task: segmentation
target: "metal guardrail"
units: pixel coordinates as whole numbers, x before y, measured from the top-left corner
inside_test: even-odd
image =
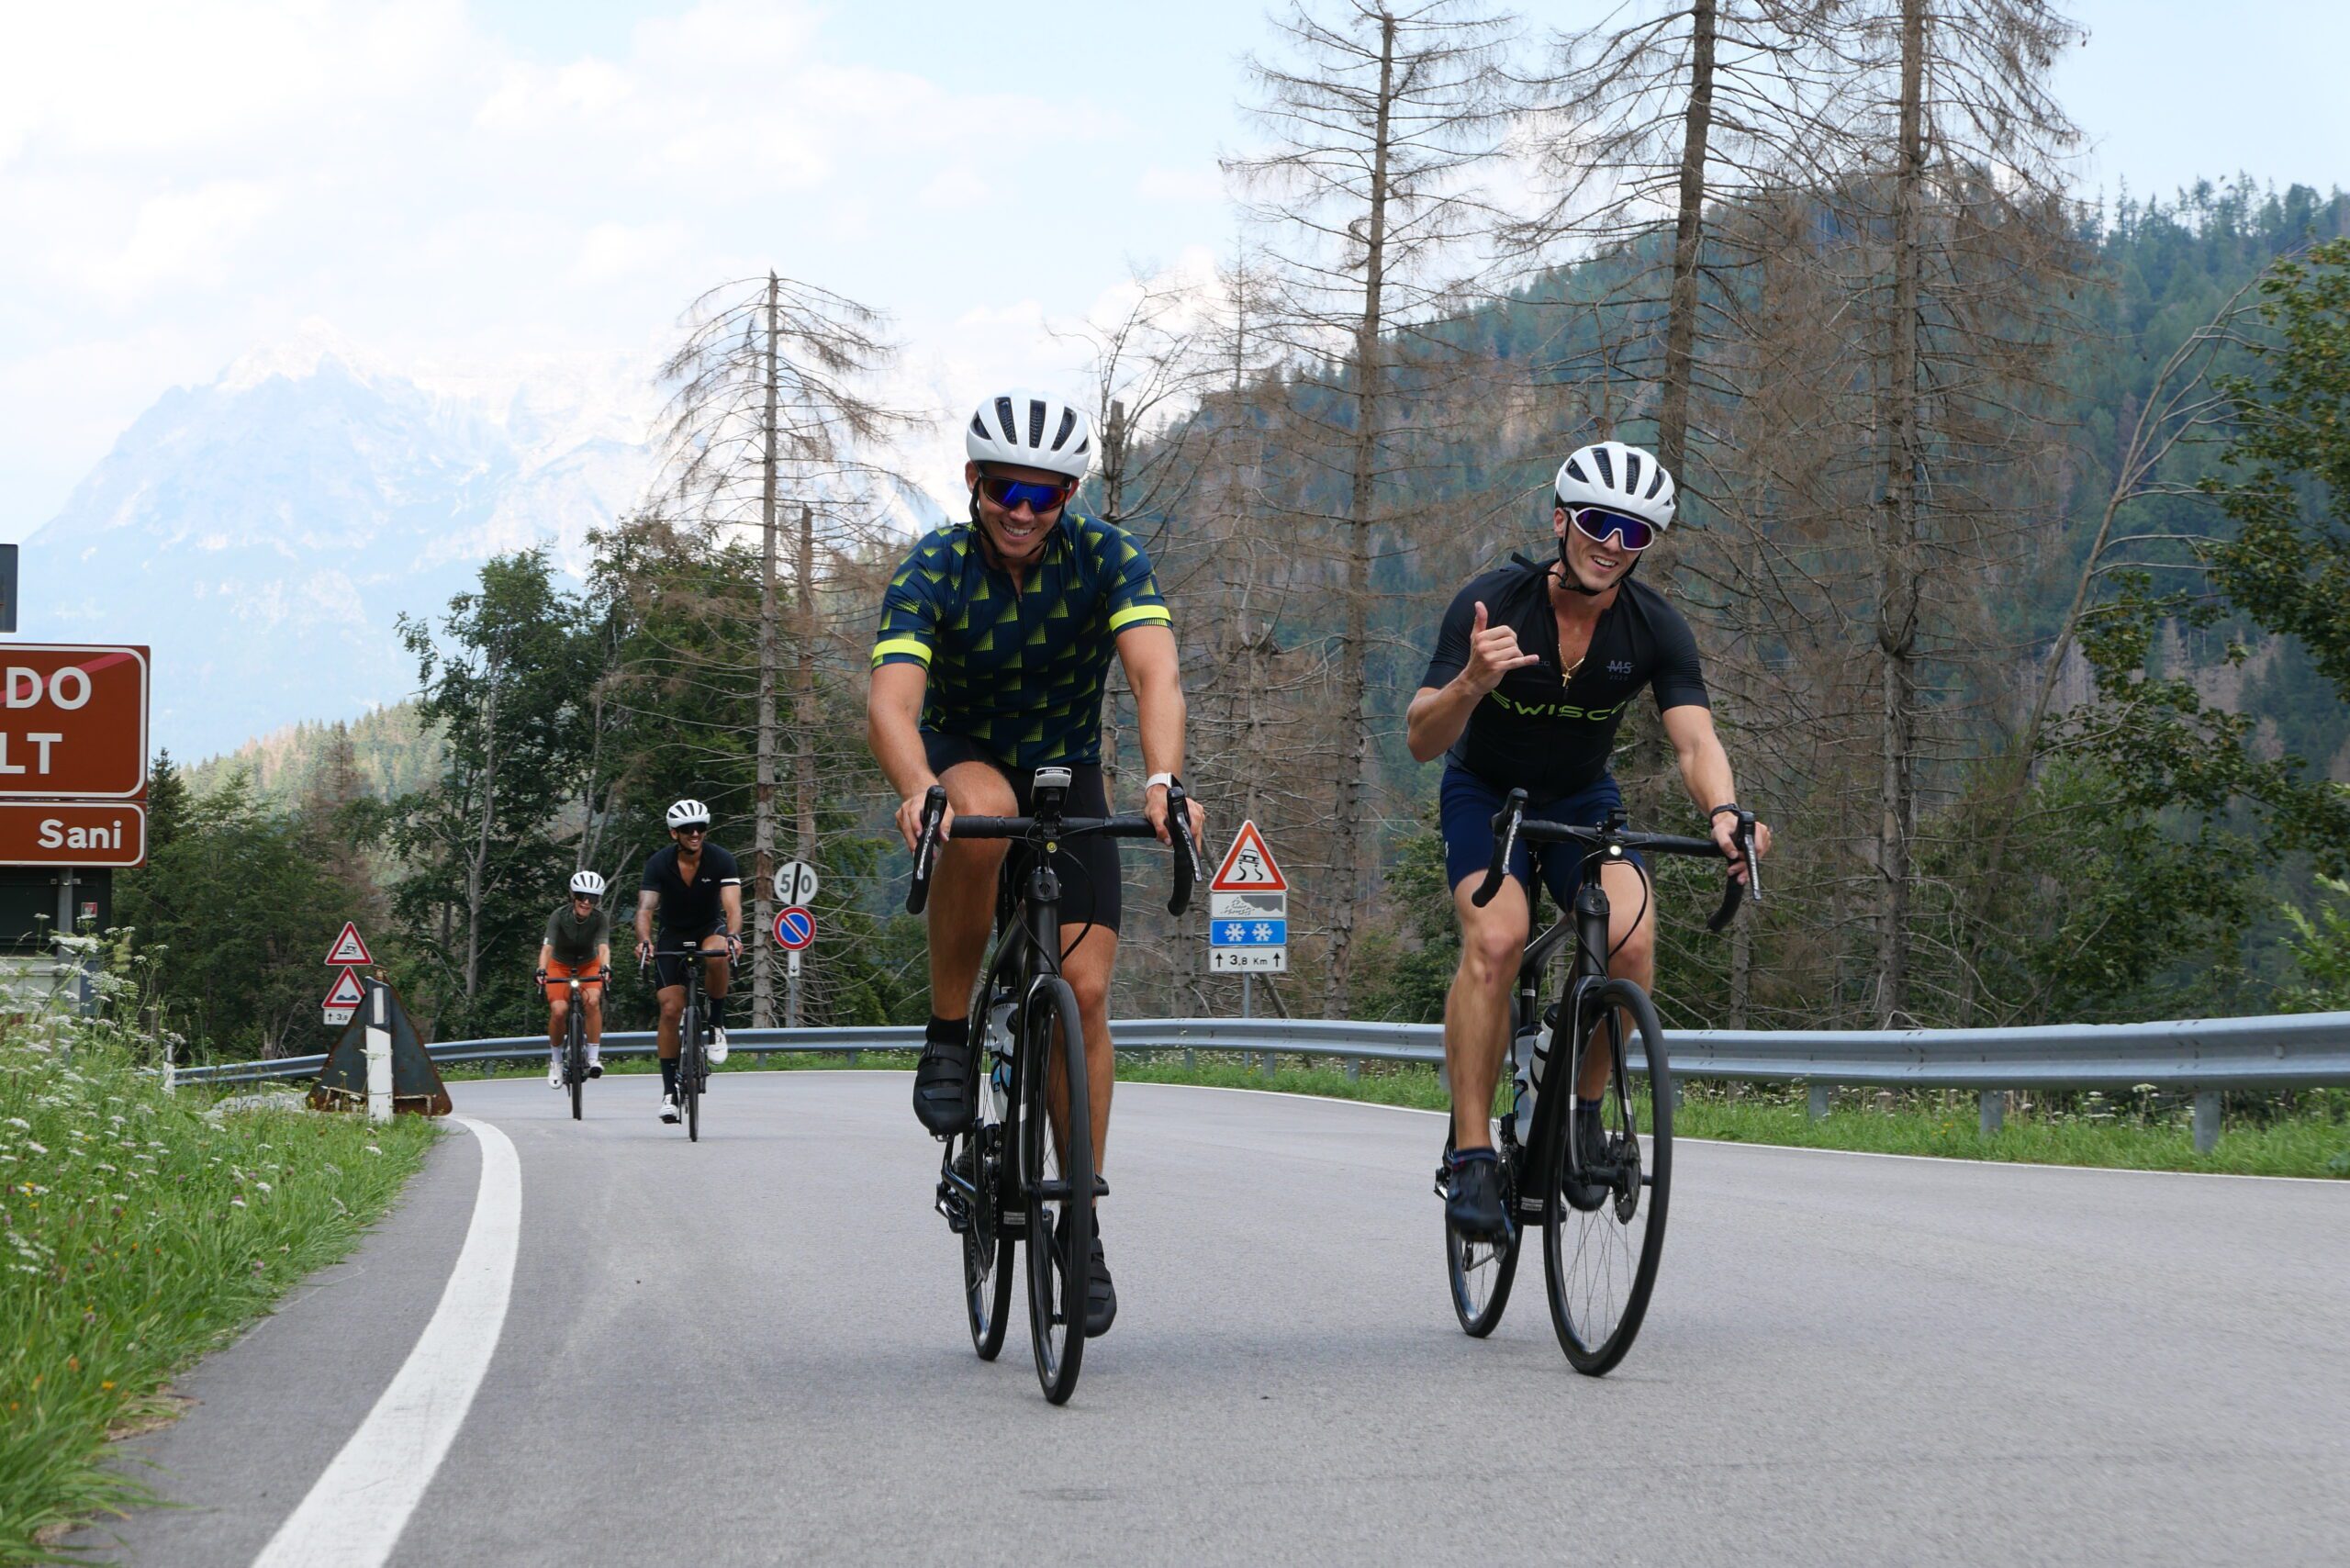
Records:
[[[2020,1089],[2124,1090],[2150,1086],[2193,1093],[2195,1146],[2208,1152],[2220,1136],[2221,1095],[2225,1091],[2350,1086],[2350,1012],[2109,1025],[2062,1025],[1990,1030],[1801,1031],[1675,1031],[1668,1034],[1674,1071],[1681,1078],[1808,1084],[1811,1114],[1826,1114],[1830,1091],[1836,1085],[1976,1091],[1983,1131],[1998,1129],[2007,1092]],[[1269,1073],[1277,1055],[1335,1058],[1354,1076],[1364,1060],[1441,1064],[1441,1033],[1436,1025],[1312,1020],[1190,1018],[1129,1021],[1115,1025],[1120,1051],[1185,1051],[1237,1052],[1263,1058]],[[769,1053],[849,1054],[867,1049],[912,1050],[922,1042],[917,1026],[886,1025],[795,1029],[730,1028],[730,1050],[762,1058]],[[178,1069],[175,1081],[219,1084],[313,1077],[327,1058],[313,1056]],[[437,1063],[464,1063],[534,1058],[549,1048],[544,1035],[436,1044],[427,1048]],[[650,1054],[655,1039],[650,1031],[607,1034],[602,1051],[618,1056]]]

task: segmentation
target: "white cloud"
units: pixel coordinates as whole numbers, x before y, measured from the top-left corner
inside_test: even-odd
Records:
[[[232,253],[278,202],[267,186],[249,181],[216,181],[192,190],[151,197],[141,203],[121,244],[108,251],[58,255],[70,283],[93,291],[118,307],[142,297],[162,284],[178,283],[213,285],[224,280]]]
[[[593,282],[659,271],[684,251],[689,235],[685,224],[672,220],[637,227],[608,222],[595,225],[585,236],[575,272],[579,279]]]

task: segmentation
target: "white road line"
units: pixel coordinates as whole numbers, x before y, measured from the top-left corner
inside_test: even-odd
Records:
[[[437,1308],[401,1367],[369,1414],[254,1562],[254,1568],[380,1568],[387,1560],[467,1414],[499,1338],[509,1305],[519,1238],[521,1180],[517,1151],[503,1132],[487,1124],[462,1116],[452,1118],[473,1133],[481,1146],[481,1172],[468,1235]]]

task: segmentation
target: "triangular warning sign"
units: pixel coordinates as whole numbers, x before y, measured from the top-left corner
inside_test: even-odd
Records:
[[[1253,821],[1245,820],[1210,884],[1213,891],[1286,892],[1290,885]]]
[[[354,923],[347,921],[330,949],[325,960],[329,966],[372,965],[373,959]]]
[[[353,969],[345,968],[340,971],[338,978],[326,997],[322,1005],[327,1008],[354,1007],[364,1001],[364,990]]]

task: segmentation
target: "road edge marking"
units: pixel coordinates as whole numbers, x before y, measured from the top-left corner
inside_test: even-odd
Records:
[[[480,1144],[482,1165],[468,1233],[436,1309],[402,1365],[361,1424],[256,1558],[252,1568],[379,1568],[387,1561],[469,1411],[501,1336],[511,1294],[520,1222],[520,1174],[518,1152],[507,1136],[487,1122],[455,1115]]]

